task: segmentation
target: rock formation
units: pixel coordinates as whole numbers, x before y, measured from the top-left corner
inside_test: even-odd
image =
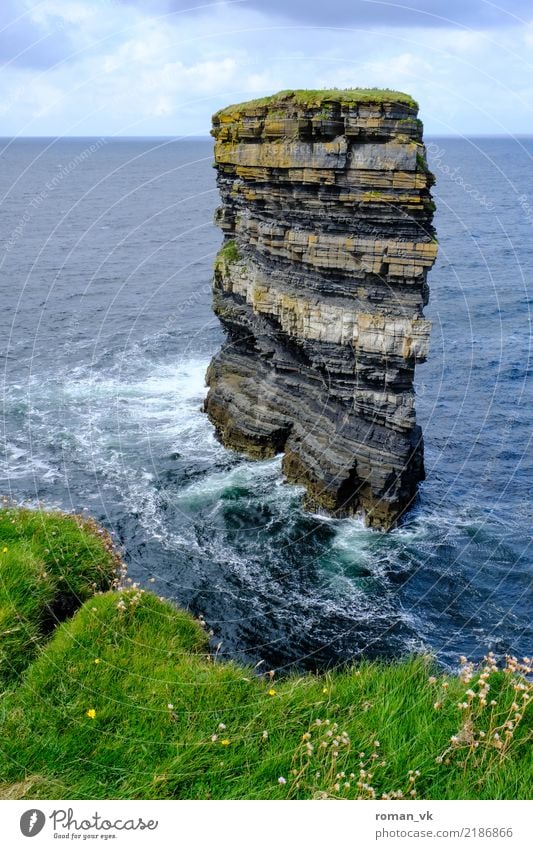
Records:
[[[389,529],[412,502],[424,473],[422,433],[416,424],[413,383],[415,363],[426,359],[431,324],[422,317],[428,294],[426,275],[436,259],[437,245],[431,223],[434,209],[429,190],[434,178],[428,171],[416,103],[406,94],[378,90],[336,90],[324,92],[294,91],[222,109],[213,118],[217,180],[223,203],[215,217],[226,238],[215,264],[213,307],[227,334],[227,343],[209,366],[206,411],[224,445],[261,459],[283,452],[283,470],[288,480],[305,486],[307,506],[341,517],[362,511],[369,525]]]

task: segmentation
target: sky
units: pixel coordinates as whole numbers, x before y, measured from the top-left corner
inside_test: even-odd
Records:
[[[533,134],[533,3],[529,0],[400,0],[215,0],[0,0],[0,136],[171,136],[208,135],[212,113],[225,105],[291,88],[384,87],[407,91],[418,100],[426,134]]]

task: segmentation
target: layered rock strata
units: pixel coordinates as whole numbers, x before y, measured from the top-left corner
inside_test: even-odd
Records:
[[[262,459],[283,452],[283,470],[288,480],[305,486],[307,506],[341,517],[362,511],[369,525],[389,529],[412,502],[424,473],[422,432],[416,423],[413,383],[415,365],[427,356],[430,323],[422,317],[428,294],[426,275],[436,259],[437,245],[431,224],[434,207],[429,194],[433,179],[427,167],[416,103],[407,95],[385,91],[336,91],[326,92],[289,92],[223,109],[213,117],[217,179],[222,201],[215,218],[226,238],[215,264],[213,306],[227,333],[227,342],[209,366],[206,411],[224,445]]]

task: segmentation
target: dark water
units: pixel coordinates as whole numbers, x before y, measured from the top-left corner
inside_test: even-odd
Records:
[[[533,139],[450,140],[434,140],[429,149],[438,181],[435,194],[441,255],[430,277],[432,297],[427,313],[434,321],[431,359],[417,371],[418,415],[425,431],[427,476],[418,504],[401,528],[387,535],[365,529],[358,520],[332,521],[302,512],[299,489],[282,484],[279,460],[252,463],[218,446],[201,408],[205,367],[223,339],[210,307],[211,266],[221,237],[210,221],[217,202],[210,141],[112,140],[3,140],[0,149],[0,231],[2,236],[0,354],[3,411],[0,438],[0,491],[20,502],[43,502],[77,512],[85,508],[111,529],[124,546],[131,577],[205,616],[221,653],[279,667],[295,662],[307,667],[346,660],[361,653],[394,655],[413,649],[428,648],[452,665],[461,653],[476,659],[487,650],[524,654],[531,650],[531,383],[531,321],[533,250]]]

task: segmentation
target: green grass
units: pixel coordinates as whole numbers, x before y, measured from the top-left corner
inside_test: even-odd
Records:
[[[312,108],[318,108],[328,103],[354,106],[358,104],[369,103],[401,103],[413,108],[418,108],[418,104],[409,94],[389,89],[367,88],[341,89],[334,89],[312,90],[307,89],[289,90],[284,90],[272,95],[228,106],[215,113],[214,119],[251,109],[266,107],[274,110],[291,105]]]
[[[495,707],[465,693],[482,691],[479,675],[463,667],[463,678],[474,676],[469,682],[435,672],[428,658],[410,658],[391,664],[365,662],[353,668],[320,675],[292,675],[279,679],[256,675],[243,665],[215,661],[209,654],[205,632],[191,616],[150,593],[134,588],[107,592],[87,600],[72,618],[62,623],[17,680],[11,682],[0,703],[0,796],[4,798],[185,798],[274,799],[322,797],[363,798],[416,791],[417,798],[527,798],[532,778],[526,698],[531,690],[512,663],[507,672],[487,670],[483,675]],[[502,724],[515,715],[514,700],[524,706],[508,738]],[[17,585],[17,573],[11,568],[5,576],[5,583]],[[25,649],[11,645],[12,654]]]
[[[239,260],[240,256],[235,240],[227,240],[224,244],[220,250],[217,255],[217,259],[222,259],[224,262],[229,263],[235,262]]]
[[[0,683],[18,675],[35,654],[57,622],[69,616],[87,599],[97,591],[110,589],[120,563],[113,549],[110,538],[91,521],[58,513],[7,508],[0,510]]]

